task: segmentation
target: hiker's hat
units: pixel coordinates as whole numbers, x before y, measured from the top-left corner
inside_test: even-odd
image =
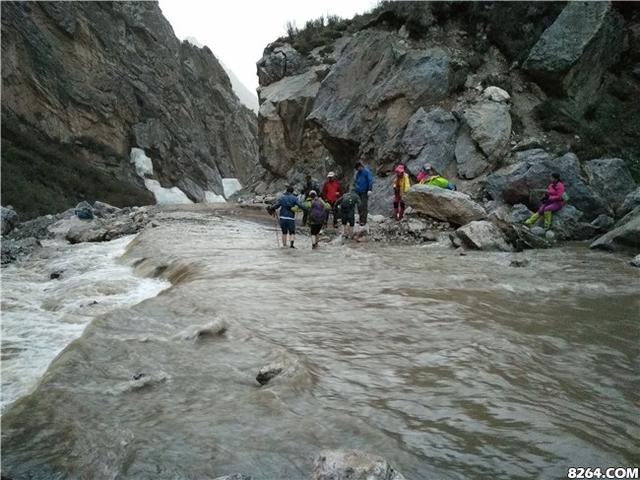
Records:
[[[405,171],[404,165],[398,165],[397,167],[396,165],[395,172],[397,174],[403,174]]]
[[[330,171],[327,175],[328,178],[332,178],[335,177],[335,173],[332,171]]]
[[[311,190],[309,193],[310,198],[311,197],[315,197],[317,196],[317,192],[315,190]]]

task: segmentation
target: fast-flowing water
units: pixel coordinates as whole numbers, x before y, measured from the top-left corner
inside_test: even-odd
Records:
[[[307,238],[298,238],[298,249],[277,249],[274,227],[236,218],[217,218],[214,211],[188,209],[165,213],[159,227],[147,229],[130,244],[123,260],[142,276],[168,278],[174,286],[132,307],[116,309],[94,319],[80,336],[57,357],[33,393],[15,402],[3,415],[3,473],[15,478],[209,478],[239,472],[261,479],[308,479],[314,455],[327,448],[360,448],[386,457],[407,479],[496,479],[565,478],[568,466],[630,466],[639,464],[639,274],[621,257],[587,250],[583,245],[514,254],[474,252],[462,257],[444,245],[400,246],[373,244],[325,244],[312,252]],[[254,379],[259,368],[273,362],[282,364],[284,372],[262,388]],[[531,264],[519,269],[508,265],[515,258],[528,258]]]

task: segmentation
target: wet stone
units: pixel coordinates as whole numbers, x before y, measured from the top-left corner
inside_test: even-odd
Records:
[[[271,364],[261,368],[258,372],[256,379],[261,385],[264,385],[283,372],[284,368],[283,364]]]

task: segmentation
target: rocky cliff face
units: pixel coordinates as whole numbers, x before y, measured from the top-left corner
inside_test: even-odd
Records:
[[[246,184],[258,176],[255,115],[240,103],[233,93],[229,79],[210,50],[178,41],[156,2],[4,2],[2,18],[2,81],[3,203],[10,203],[28,215],[69,207],[82,198],[104,200],[117,205],[153,202],[129,160],[132,147],[142,148],[153,161],[155,179],[164,187],[178,187],[194,201],[204,201],[207,191],[222,194],[221,177],[236,177]]]
[[[614,206],[603,205],[596,185],[591,186],[581,163],[598,158],[621,157],[637,179],[640,175],[640,76],[639,72],[640,8],[601,2],[386,2],[369,14],[281,39],[268,46],[257,66],[260,80],[259,142],[260,161],[270,174],[256,189],[261,190],[277,189],[286,181],[297,181],[304,172],[320,178],[331,168],[350,181],[354,159],[364,159],[380,177],[373,195],[373,210],[390,209],[390,180],[384,178],[398,162],[403,162],[414,176],[427,161],[456,182],[461,190],[480,198],[504,201],[503,191],[495,192],[495,182],[487,181],[495,171],[507,168],[531,171],[528,175],[541,177],[519,193],[534,205],[533,191],[545,185],[557,159],[570,152],[577,161],[572,170],[584,208],[599,207],[584,213],[591,218],[603,211],[614,212]]]

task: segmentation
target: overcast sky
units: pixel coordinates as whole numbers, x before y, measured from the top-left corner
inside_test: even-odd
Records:
[[[188,37],[194,37],[201,43],[208,46],[218,58],[222,60],[253,93],[258,85],[255,63],[259,60],[266,45],[285,34],[287,21],[294,21],[300,28],[306,21],[323,15],[334,14],[344,18],[349,18],[372,8],[377,2],[373,0],[226,0],[219,1],[201,0],[160,0],[159,4],[165,16],[171,24],[177,37],[182,40]]]

